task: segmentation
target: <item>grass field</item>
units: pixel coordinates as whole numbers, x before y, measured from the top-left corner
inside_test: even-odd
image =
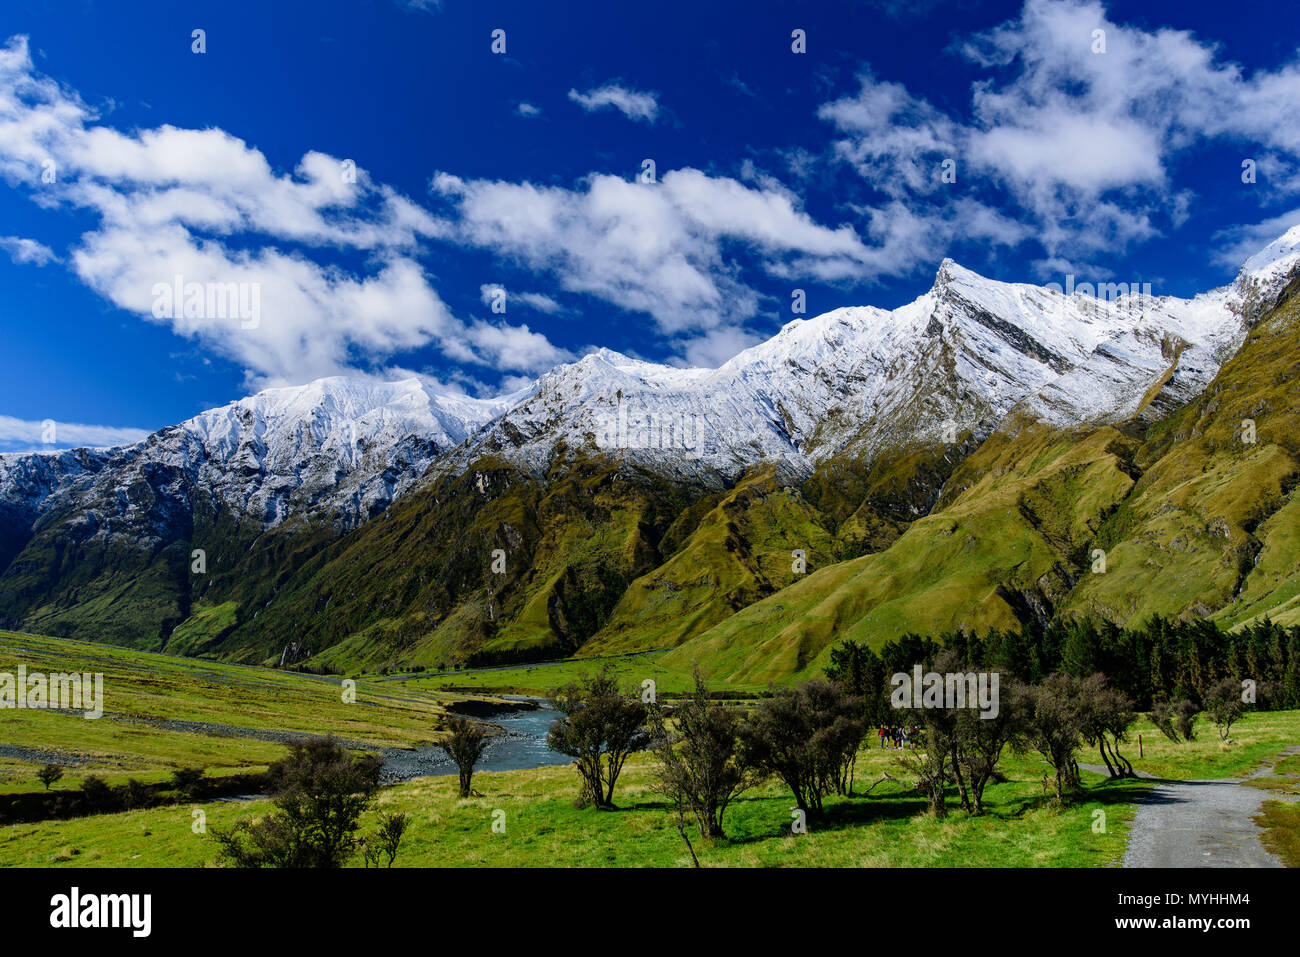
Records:
[[[574,658],[535,664],[404,676],[394,675],[379,681],[380,687],[443,691],[453,690],[476,694],[520,694],[541,696],[582,676],[592,674],[606,667],[625,686],[639,688],[646,679],[654,680],[658,691],[668,693],[688,691],[693,685],[691,668],[667,667],[662,664],[663,651],[597,658]],[[726,690],[736,692],[755,692],[765,690],[765,683],[726,683]]]
[[[89,721],[78,715],[35,710],[5,711],[0,746],[12,755],[0,760],[0,792],[33,791],[41,755],[58,755],[72,766],[55,790],[75,787],[88,772],[115,779],[162,780],[178,767],[204,765],[210,775],[260,769],[285,754],[282,744],[221,731],[229,728],[297,733],[331,733],[366,746],[412,746],[429,742],[444,705],[464,697],[450,688],[539,693],[608,664],[628,687],[653,677],[662,692],[685,690],[690,675],[661,665],[657,654],[434,675],[359,678],[356,704],[343,703],[338,680],[0,632],[0,670],[101,671],[105,676],[105,718]],[[906,783],[895,753],[871,747],[859,755],[856,797],[828,799],[826,815],[801,836],[790,833],[792,799],[778,783],[766,784],[734,803],[725,820],[728,840],[707,845],[688,829],[703,866],[1113,866],[1122,858],[1135,796],[1150,785],[1142,781],[1110,782],[1085,772],[1085,792],[1063,810],[1046,800],[1042,780],[1047,767],[1031,755],[1005,757],[1006,781],[989,785],[987,815],[975,818],[955,808],[946,820],[924,814],[924,799],[905,784],[882,779],[886,772]],[[402,810],[412,819],[398,866],[689,866],[689,855],[663,799],[653,791],[653,760],[636,754],[624,772],[611,813],[573,807],[578,778],[570,766],[478,774],[473,783],[482,796],[458,800],[453,778],[422,778],[382,790],[376,810]],[[267,813],[269,802],[225,800],[0,827],[0,866],[207,866],[216,861],[214,841],[195,830],[195,811],[201,811],[208,829]],[[1221,743],[1212,726],[1202,722],[1196,742],[1174,744],[1141,720],[1124,751],[1139,770],[1174,779],[1245,776],[1300,741],[1300,712],[1249,713],[1233,730],[1231,743]],[[1268,804],[1264,816],[1279,853],[1292,854],[1297,824],[1294,806]],[[1288,757],[1251,783],[1261,787],[1294,788],[1300,757]],[[495,811],[505,812],[505,834],[492,831]],[[1097,754],[1084,750],[1078,760],[1097,764]],[[158,720],[197,722],[185,729]]]
[[[791,798],[778,785],[767,786],[735,802],[724,819],[729,839],[709,846],[688,830],[703,866],[1111,866],[1123,855],[1133,793],[1147,786],[1141,783],[1101,784],[1098,777],[1085,774],[1091,786],[1079,803],[1058,811],[1045,801],[1036,764],[1018,760],[1007,766],[1012,780],[988,788],[989,815],[976,819],[956,810],[946,821],[923,815],[923,798],[886,780],[868,796],[828,800],[825,821],[812,821],[806,835],[791,834]],[[651,759],[637,755],[629,763],[616,794],[617,811],[576,809],[577,775],[568,766],[476,775],[473,784],[483,796],[458,800],[453,778],[420,779],[383,790],[377,808],[407,812],[412,821],[396,866],[618,866],[691,866],[688,852],[662,799],[652,791]],[[0,828],[0,864],[11,866],[206,866],[217,859],[212,839],[193,832],[193,807],[181,806]],[[208,829],[267,812],[268,802],[222,802],[203,806]],[[898,775],[891,752],[865,751],[860,762],[859,791],[888,771]],[[505,811],[505,834],[493,832],[494,811]],[[1105,833],[1094,832],[1096,810],[1105,811]]]
[[[1132,761],[1136,769],[1164,778],[1181,780],[1241,777],[1270,762],[1287,748],[1300,742],[1300,711],[1252,712],[1231,728],[1231,743],[1222,743],[1213,725],[1203,717],[1196,722],[1196,741],[1173,743],[1166,738],[1148,721],[1141,719],[1133,726],[1130,742],[1122,747],[1123,754]],[[1096,752],[1089,754],[1085,751],[1080,759],[1093,763],[1102,763]],[[1137,734],[1142,734],[1143,758],[1138,757]]]
[[[355,703],[345,702],[340,679],[176,657],[95,644],[0,632],[0,671],[61,672],[104,673],[104,717],[92,721],[78,714],[33,709],[4,710],[0,729],[0,793],[31,790],[35,768],[46,760],[62,764],[69,770],[57,788],[75,787],[90,772],[112,781],[132,776],[146,782],[164,779],[177,767],[203,765],[213,775],[263,767],[285,753],[279,742],[246,736],[244,732],[269,732],[282,735],[327,734],[374,747],[409,747],[430,743],[445,705],[464,696],[362,680],[357,681]],[[28,761],[13,756],[28,753]]]
[[[1300,804],[1269,801],[1264,804],[1255,822],[1267,830],[1262,838],[1265,845],[1282,859],[1287,867],[1300,867]]]

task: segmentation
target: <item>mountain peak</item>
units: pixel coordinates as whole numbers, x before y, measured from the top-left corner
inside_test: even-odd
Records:
[[[1300,224],[1297,224],[1244,262],[1240,270],[1240,275],[1267,282],[1286,276],[1300,261]]]
[[[976,279],[988,281],[981,275],[963,266],[950,257],[944,257],[941,262],[936,273],[935,284],[952,279]]]
[[[600,347],[585,355],[582,360],[600,361],[615,367],[621,367],[636,364],[637,360],[615,350],[605,347]]]

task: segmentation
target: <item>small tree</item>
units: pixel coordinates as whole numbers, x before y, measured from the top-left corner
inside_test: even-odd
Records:
[[[229,831],[213,829],[213,837],[219,844],[222,857],[239,867],[340,868],[357,847],[356,833],[361,814],[368,807],[378,789],[382,762],[373,754],[355,758],[333,738],[317,737],[291,743],[289,757],[271,766],[268,773],[276,810],[259,821],[242,821]]]
[[[155,802],[155,795],[151,788],[138,780],[131,777],[127,782],[125,789],[125,803],[128,810],[144,809],[152,806]]]
[[[922,741],[922,750],[905,752],[896,760],[905,770],[917,776],[919,785],[927,794],[931,813],[938,818],[946,816],[946,789],[949,782],[957,784],[962,807],[972,813],[978,813],[972,802],[972,794],[982,812],[982,793],[1014,728],[1011,719],[1013,712],[999,708],[997,717],[981,719],[976,697],[959,706],[953,701],[949,707],[943,700],[918,707],[908,706],[895,708],[889,721],[919,728]],[[928,664],[921,664],[922,670],[943,675],[972,673],[976,670],[969,660],[955,649],[940,650]],[[999,706],[1002,695],[999,683]]]
[[[439,746],[457,766],[459,775],[459,798],[470,797],[472,792],[471,785],[475,766],[489,743],[488,730],[482,725],[453,714],[448,720],[447,725],[448,735],[438,742]]]
[[[82,780],[81,789],[87,808],[92,811],[104,811],[115,810],[119,802],[113,788],[101,777],[94,775],[88,775]]]
[[[1027,710],[1027,688],[1015,680],[1001,680],[999,686],[997,715],[985,716],[971,708],[963,709],[958,716],[956,761],[970,790],[971,812],[978,815],[984,812],[982,798],[988,782],[993,778],[1004,749],[1024,735]]]
[[[840,686],[822,679],[813,679],[793,689],[783,689],[758,704],[750,720],[742,726],[742,741],[745,760],[759,771],[779,777],[790,789],[798,807],[810,816],[822,813],[824,794],[845,791],[857,750],[865,733],[861,699],[846,695]]]
[[[1124,694],[1109,686],[1106,676],[1096,673],[1078,684],[1080,733],[1088,745],[1097,747],[1111,778],[1136,777],[1132,764],[1119,752],[1119,744],[1128,739],[1128,731],[1136,717],[1131,700]]]
[[[1210,689],[1206,697],[1206,712],[1218,731],[1221,740],[1227,741],[1230,733],[1231,726],[1242,717],[1244,710],[1239,682],[1231,678],[1224,678]]]
[[[392,867],[408,824],[407,816],[402,813],[380,813],[379,824],[375,832],[362,841],[363,855],[366,867]]]
[[[1079,698],[1079,679],[1060,673],[1049,676],[1029,694],[1023,736],[1019,744],[1022,750],[1036,750],[1053,768],[1056,801],[1064,804],[1066,790],[1072,790],[1079,785],[1079,774],[1074,755],[1082,741]]]
[[[1195,723],[1201,712],[1200,707],[1190,700],[1184,699],[1177,703],[1174,724],[1175,728],[1187,743],[1195,740]]]
[[[703,679],[697,668],[694,674],[694,692],[669,712],[657,705],[651,709],[652,747],[659,762],[657,791],[669,797],[681,820],[687,810],[695,817],[700,833],[706,839],[724,838],[723,816],[730,801],[756,782],[757,776],[746,762],[739,736],[742,718],[738,710],[711,701]]]
[[[1165,737],[1178,744],[1180,740],[1190,742],[1195,739],[1194,725],[1200,709],[1188,699],[1180,699],[1175,701],[1156,701],[1147,717]]]
[[[548,732],[547,743],[553,750],[574,758],[582,783],[579,804],[612,810],[616,781],[628,757],[649,744],[649,734],[645,727],[648,712],[637,696],[621,693],[616,679],[606,669],[597,674],[581,679],[551,693],[552,704],[561,714]]]
[[[929,812],[939,819],[947,816],[946,788],[954,776],[954,769],[960,765],[955,759],[955,717],[950,713],[940,713],[938,709],[931,709],[926,720],[920,725],[923,738],[922,750],[904,751],[895,760],[903,769],[917,777],[919,787],[925,792],[929,802]]]
[[[48,763],[41,768],[37,775],[38,780],[42,783],[48,792],[51,786],[63,777],[64,771],[60,765],[52,763]]]

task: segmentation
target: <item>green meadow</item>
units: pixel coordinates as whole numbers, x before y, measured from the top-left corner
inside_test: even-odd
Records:
[[[118,784],[130,777],[147,782],[166,780],[177,768],[202,765],[210,776],[263,769],[286,753],[282,743],[243,736],[248,732],[332,734],[363,747],[413,747],[431,743],[445,708],[469,692],[537,694],[607,664],[629,688],[651,677],[662,692],[684,691],[690,675],[662,665],[658,654],[454,673],[357,677],[357,702],[344,702],[339,679],[190,659],[0,632],[0,670],[97,671],[105,674],[105,717],[95,720],[45,710],[6,710],[0,734],[0,794],[41,791],[34,774],[47,759],[65,764],[68,772],[53,790],[74,789],[91,772]],[[804,835],[791,833],[793,800],[780,784],[770,781],[739,797],[726,812],[727,839],[707,844],[690,823],[686,831],[702,866],[974,866],[1107,867],[1120,863],[1137,796],[1151,785],[1143,780],[1112,782],[1085,770],[1083,791],[1064,809],[1054,805],[1043,786],[1047,767],[1033,755],[1005,755],[1002,776],[986,792],[987,814],[977,817],[961,811],[952,792],[948,818],[932,818],[893,751],[878,749],[872,735],[859,755],[853,797],[832,797]],[[620,779],[613,812],[575,808],[578,777],[570,766],[475,774],[475,797],[458,799],[453,777],[423,778],[384,788],[363,826],[372,826],[378,811],[404,811],[411,821],[396,866],[691,866],[690,855],[665,799],[656,792],[653,758],[633,755]],[[0,866],[212,866],[217,848],[206,831],[267,813],[269,801],[224,799],[0,827]],[[1300,739],[1300,711],[1248,713],[1224,744],[1208,722],[1199,723],[1197,741],[1174,744],[1144,720],[1123,751],[1140,771],[1172,779],[1246,776],[1264,764],[1274,767],[1251,783],[1294,792],[1300,757],[1277,757]],[[1299,823],[1290,805],[1265,804],[1271,844],[1290,856]],[[1080,762],[1100,763],[1097,754],[1083,750]]]
[[[1108,784],[1087,773],[1088,792],[1079,802],[1060,811],[1046,799],[1033,761],[1011,761],[1008,782],[989,786],[989,814],[976,819],[956,810],[944,821],[924,815],[925,800],[906,786],[881,779],[884,773],[899,777],[895,754],[877,749],[862,752],[856,797],[828,799],[824,820],[811,820],[806,834],[791,833],[790,796],[774,783],[742,796],[726,813],[727,840],[706,845],[690,825],[687,831],[702,866],[1060,866],[1114,866],[1123,854],[1133,794],[1147,786],[1139,782]],[[362,828],[372,827],[376,811],[405,811],[411,822],[395,867],[691,866],[689,852],[664,801],[653,790],[652,760],[641,754],[630,760],[615,796],[618,811],[574,808],[578,777],[568,766],[475,775],[474,786],[482,796],[458,800],[453,777],[423,778],[385,789]],[[267,813],[270,802],[250,801],[178,806],[0,828],[0,864],[11,866],[209,866],[217,860],[215,842],[194,830],[194,810],[203,810],[207,829]],[[1096,810],[1104,811],[1105,832],[1094,830]],[[881,780],[867,797],[859,793]]]
[[[342,679],[170,656],[82,642],[0,632],[0,671],[67,672],[103,673],[104,717],[90,720],[79,714],[33,709],[7,709],[0,713],[0,793],[32,790],[34,769],[48,761],[66,766],[66,775],[57,788],[76,787],[88,773],[115,783],[132,776],[146,783],[163,780],[179,767],[204,766],[210,776],[263,769],[285,753],[280,742],[248,736],[260,732],[282,735],[333,734],[344,740],[371,747],[414,747],[431,743],[446,705],[464,696],[427,689],[406,688],[364,679],[357,680],[354,703],[345,702]],[[30,760],[13,756],[29,752]]]

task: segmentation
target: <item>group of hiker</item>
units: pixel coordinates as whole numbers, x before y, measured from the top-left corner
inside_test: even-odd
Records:
[[[904,749],[915,748],[919,729],[915,727],[893,726],[879,726],[879,741],[880,747],[898,750]]]

